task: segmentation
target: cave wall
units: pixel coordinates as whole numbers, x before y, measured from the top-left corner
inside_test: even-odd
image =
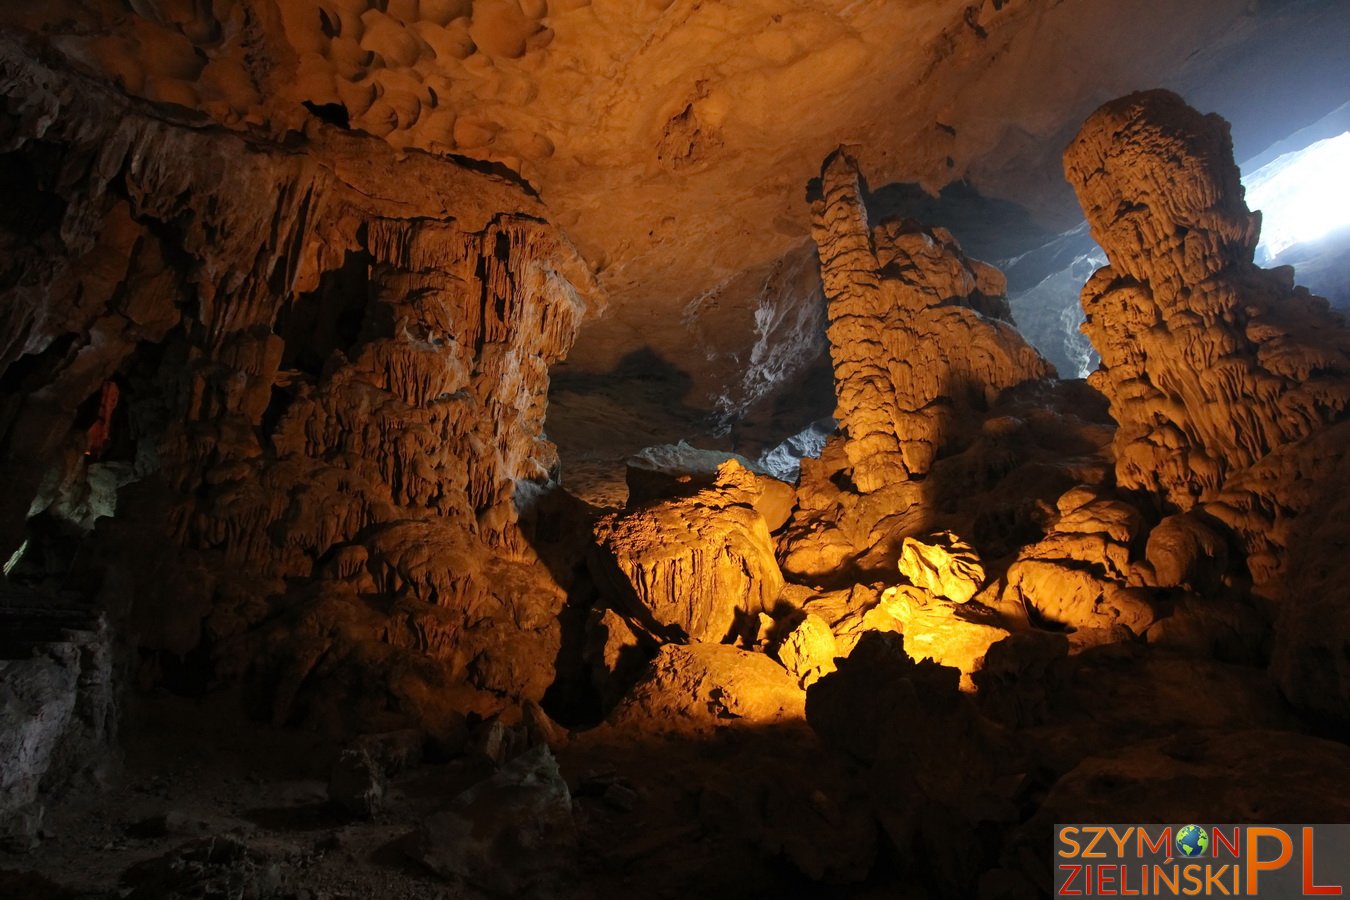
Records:
[[[200,658],[213,678],[249,677],[277,719],[308,718],[339,728],[359,720],[411,715],[434,725],[453,710],[490,709],[509,698],[540,697],[551,680],[562,595],[517,527],[516,485],[546,481],[557,457],[542,432],[549,363],[563,357],[598,293],[589,271],[534,198],[512,182],[319,126],[274,142],[222,131],[205,120],[157,111],[36,61],[32,49],[6,39],[0,46],[0,140],[9,170],[24,173],[0,230],[8,265],[0,279],[0,433],[7,490],[0,504],[0,536],[7,554],[22,542],[28,513],[69,509],[95,470],[117,468],[123,487],[116,518],[99,523],[95,555],[106,605],[126,616],[143,654]],[[116,410],[98,408],[113,384]]]

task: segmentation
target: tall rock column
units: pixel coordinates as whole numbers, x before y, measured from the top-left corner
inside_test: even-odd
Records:
[[[1053,376],[1054,370],[1013,329],[1005,297],[1006,283],[997,269],[965,256],[953,236],[943,228],[926,228],[913,222],[889,221],[873,226],[869,221],[862,178],[855,161],[842,148],[826,160],[813,210],[813,235],[818,246],[830,322],[828,332],[835,372],[838,421],[847,435],[846,449],[855,486],[864,493],[925,476],[940,453],[950,450],[1002,391],[1023,382]]]
[[[1289,270],[1264,271],[1253,264],[1261,218],[1246,207],[1226,121],[1198,113],[1169,91],[1141,92],[1107,104],[1091,116],[1064,153],[1065,172],[1110,263],[1093,276],[1082,293],[1086,333],[1102,357],[1102,367],[1089,381],[1107,396],[1119,428],[1115,440],[1118,484],[1154,493],[1182,511],[1214,497],[1227,478],[1343,416],[1350,399],[1350,335],[1324,301],[1293,285]]]
[[[1290,702],[1321,717],[1350,724],[1350,609],[1344,588],[1350,578],[1347,474],[1350,470],[1350,332],[1325,301],[1294,285],[1291,269],[1262,270],[1252,262],[1261,219],[1245,205],[1226,121],[1199,114],[1171,92],[1151,91],[1113,101],[1092,115],[1065,152],[1065,169],[1110,265],[1096,273],[1082,292],[1087,334],[1103,358],[1091,382],[1108,397],[1116,421],[1116,472],[1119,485],[1154,493],[1176,509],[1196,508],[1231,527],[1241,545],[1256,594],[1279,602],[1271,671]]]

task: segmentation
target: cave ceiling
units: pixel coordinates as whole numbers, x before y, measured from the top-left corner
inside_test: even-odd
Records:
[[[704,406],[746,367],[762,295],[783,267],[813,260],[806,186],[833,147],[848,144],[874,184],[910,183],[930,192],[961,182],[982,196],[1011,202],[1040,235],[1075,223],[1078,211],[1059,171],[1059,153],[1087,112],[1105,100],[1131,90],[1165,84],[1233,120],[1240,159],[1343,103],[1350,79],[1342,60],[1350,29],[1343,3],[1245,0],[982,0],[344,0],[18,0],[0,9],[0,23],[30,32],[51,49],[136,96],[234,128],[288,140],[327,121],[381,138],[400,150],[478,161],[529,183],[598,274],[611,304],[584,332],[568,364],[585,372],[607,372],[640,352],[689,374],[689,403]]]

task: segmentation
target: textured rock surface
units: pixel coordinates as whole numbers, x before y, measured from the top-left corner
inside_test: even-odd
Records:
[[[594,564],[597,576],[619,610],[632,618],[638,628],[659,639],[721,642],[753,620],[758,612],[771,610],[784,584],[764,520],[753,505],[760,492],[753,474],[734,461],[722,464],[714,485],[689,497],[655,503],[628,513],[613,514],[598,521],[595,532],[598,546]]]
[[[777,651],[777,657],[790,674],[797,679],[803,688],[836,669],[835,659],[839,655],[837,642],[829,624],[817,615],[807,613],[783,640]]]
[[[940,665],[957,669],[961,674],[962,690],[974,690],[972,675],[982,667],[989,647],[1010,635],[998,616],[977,604],[956,604],[934,596],[929,592],[907,586],[902,586],[882,592],[880,607],[894,619],[903,635],[905,652],[916,661],[932,660]]]
[[[1350,334],[1324,301],[1292,286],[1287,270],[1266,272],[1253,264],[1260,219],[1246,208],[1226,122],[1216,116],[1201,116],[1172,93],[1135,94],[1107,105],[1091,117],[1065,154],[1065,171],[1111,264],[1097,272],[1084,290],[1085,330],[1101,355],[1103,370],[1090,379],[1112,402],[1112,415],[1121,424],[1115,442],[1119,485],[1158,493],[1183,511],[1214,496],[1228,478],[1340,417],[1350,401]]]
[[[510,183],[414,155],[395,166],[382,145],[321,129],[305,141],[305,154],[160,119],[87,83],[32,64],[12,42],[0,48],[8,148],[35,176],[20,202],[48,216],[5,231],[11,265],[6,275],[0,364],[24,376],[5,400],[9,486],[0,509],[0,534],[12,549],[29,506],[52,471],[78,474],[86,461],[78,407],[110,381],[120,384],[125,418],[114,418],[111,453],[132,463],[139,482],[123,492],[118,518],[104,534],[108,603],[134,603],[131,622],[143,647],[181,655],[205,643],[225,677],[252,666],[278,718],[305,717],[334,726],[391,713],[430,719],[453,707],[541,695],[551,680],[562,596],[514,525],[516,482],[547,477],[556,460],[541,431],[548,362],[566,353],[595,286],[573,249],[543,219],[541,206]],[[412,180],[423,187],[413,198],[400,188]]]
[[[1021,603],[1044,623],[1086,630],[1124,627],[1140,635],[1156,617],[1151,591],[1134,582],[1131,552],[1144,527],[1140,513],[1123,501],[1100,496],[1096,490],[1080,487],[1065,493],[1057,503],[1059,515],[1045,538],[1022,549],[1007,572],[1003,589],[1005,601]]]
[[[965,258],[951,233],[906,222],[869,223],[863,179],[855,161],[841,149],[826,160],[812,217],[829,311],[829,333],[838,401],[836,418],[848,436],[846,447],[854,482],[863,493],[927,475],[935,459],[968,442],[972,413],[987,409],[1003,390],[1027,381],[1051,377],[1055,371],[1011,328],[1002,275],[990,266]]]
[[[956,0],[899,6],[838,0],[789,6],[763,0],[726,4],[569,0],[452,0],[445,2],[215,0],[209,4],[105,0],[62,0],[59,5],[25,2],[5,5],[0,23],[34,31],[49,49],[135,95],[203,113],[226,127],[282,135],[321,115],[401,147],[509,166],[536,185],[623,302],[587,342],[591,371],[608,371],[625,355],[649,343],[671,362],[684,359],[692,336],[716,324],[720,360],[743,359],[754,344],[760,287],[780,259],[797,259],[808,234],[803,185],[824,155],[841,142],[865,140],[866,164],[880,183],[903,179],[935,188],[964,178],[989,193],[1069,216],[1073,201],[1056,176],[1054,156],[1072,128],[1102,99],[1145,82],[1196,83],[1218,71],[1229,104],[1261,95],[1265,117],[1294,118],[1314,79],[1286,59],[1340,60],[1347,27],[1333,6],[1253,8],[1248,0],[1217,0],[1200,7],[1177,0],[1151,0],[1131,8]],[[714,393],[740,381],[744,366],[684,366]],[[1309,38],[1275,42],[1281,13],[1303,24]],[[685,323],[688,306],[710,294],[717,303]],[[1090,77],[1064,78],[1088,57],[1099,60]],[[1254,62],[1234,69],[1232,57]]]
[[[901,575],[912,585],[925,590],[940,598],[959,604],[969,602],[984,584],[985,571],[974,548],[950,531],[921,540],[905,538],[897,565]]]
[[[613,713],[609,720],[620,727],[632,727],[647,733],[701,733],[726,725],[760,726],[803,718],[805,695],[796,682],[778,663],[763,654],[747,652],[729,645],[697,643],[686,645],[668,644],[662,647],[646,674]]]
[[[1192,519],[1169,519],[1149,539],[1147,552],[1155,581],[1216,589],[1225,556],[1214,526],[1234,531],[1256,591],[1284,604],[1277,621],[1275,673],[1287,696],[1305,708],[1342,720],[1349,696],[1345,650],[1350,640],[1333,583],[1347,536],[1344,516],[1335,514],[1345,503],[1346,406],[1350,401],[1350,331],[1324,301],[1293,285],[1289,269],[1263,270],[1252,263],[1261,220],[1245,206],[1226,121],[1202,115],[1168,92],[1148,92],[1109,103],[1091,117],[1065,154],[1065,170],[1112,265],[1095,274],[1083,292],[1087,333],[1101,354],[1104,368],[1092,376],[1121,425],[1115,440],[1118,484],[1155,493],[1176,509],[1197,511]],[[1207,632],[1229,630],[1211,614]]]
[[[1057,517],[1055,500],[1077,483],[1103,484],[1109,478],[1111,430],[1100,395],[1078,382],[1060,383],[1037,382],[1012,390],[983,416],[984,420],[963,452],[938,460],[924,481],[901,481],[871,493],[861,493],[850,486],[850,466],[842,436],[828,444],[818,460],[804,459],[795,512],[779,539],[784,571],[793,579],[836,587],[841,575],[861,574],[869,581],[892,582],[905,539],[951,530],[971,542],[983,559],[995,559],[1013,553],[1043,535]]]

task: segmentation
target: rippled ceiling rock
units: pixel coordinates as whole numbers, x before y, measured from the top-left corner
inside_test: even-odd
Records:
[[[1222,73],[1236,100],[1246,81],[1261,85],[1265,102],[1287,100],[1286,82],[1320,59],[1336,60],[1337,3],[1155,0],[1126,4],[1096,0],[818,0],[126,0],[17,0],[0,9],[0,23],[35,32],[60,53],[141,97],[198,111],[224,125],[285,135],[321,118],[382,137],[397,148],[464,157],[510,168],[536,188],[616,300],[609,316],[586,331],[572,362],[602,372],[642,347],[693,376],[695,404],[744,379],[765,287],[783,258],[809,258],[809,214],[803,189],[828,151],[841,144],[858,145],[859,163],[877,182],[917,182],[932,190],[965,177],[985,194],[1010,198],[1053,220],[1074,210],[1057,170],[1058,152],[1088,111],[1107,98],[1152,84],[1205,85],[1206,74]],[[1290,54],[1285,32],[1323,36],[1320,43]],[[1248,75],[1230,78],[1234,59],[1243,59]],[[1258,47],[1279,45],[1274,59]]]

